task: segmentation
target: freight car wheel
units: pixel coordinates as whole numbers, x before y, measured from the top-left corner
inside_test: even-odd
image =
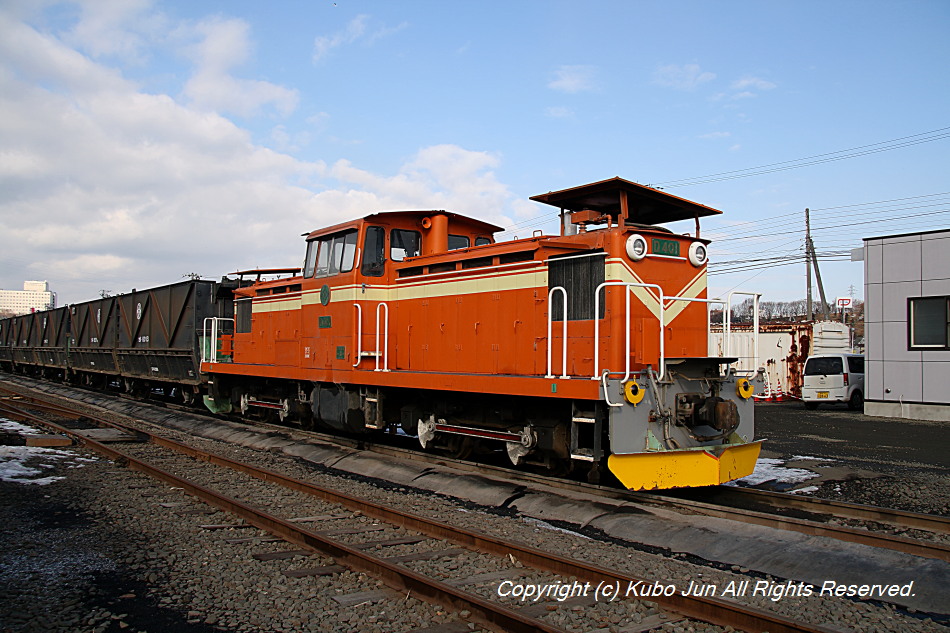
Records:
[[[181,402],[186,406],[194,406],[196,399],[196,395],[192,387],[185,385],[180,385],[178,388]]]

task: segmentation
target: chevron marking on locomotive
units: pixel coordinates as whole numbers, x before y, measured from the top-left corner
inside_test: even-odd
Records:
[[[624,262],[618,258],[608,260],[608,278],[617,281],[642,284],[647,283],[640,277]],[[681,289],[674,296],[697,298],[707,289],[707,279],[705,267]],[[660,301],[652,288],[632,287],[631,291],[658,320],[660,315]],[[664,323],[668,325],[683,312],[690,302],[682,301],[673,301],[663,309]]]

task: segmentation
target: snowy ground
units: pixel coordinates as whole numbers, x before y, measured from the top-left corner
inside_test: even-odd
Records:
[[[67,468],[81,468],[85,463],[96,461],[94,458],[82,457],[69,450],[22,446],[0,446],[0,481],[38,485],[46,485],[65,477],[47,474],[59,466]],[[43,431],[20,423],[0,418],[0,431],[5,431],[9,433],[30,434],[42,433]]]
[[[799,484],[821,476],[819,473],[807,469],[788,466],[789,462],[803,461],[832,463],[833,460],[815,457],[795,455],[788,460],[760,457],[752,474],[736,481],[725,484],[743,487],[751,487],[770,482],[771,487],[785,490],[796,493],[810,493],[818,490],[817,486],[795,487]]]

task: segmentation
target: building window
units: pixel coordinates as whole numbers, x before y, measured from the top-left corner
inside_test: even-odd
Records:
[[[908,321],[909,325],[908,348],[912,350],[943,350],[950,349],[950,296],[912,298],[908,299]]]

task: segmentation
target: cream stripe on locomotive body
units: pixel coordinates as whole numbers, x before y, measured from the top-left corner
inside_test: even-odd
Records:
[[[470,278],[446,280],[444,273],[426,276],[444,278],[404,285],[366,286],[353,285],[331,286],[331,302],[350,302],[354,301],[385,302],[425,298],[443,297],[512,290],[546,288],[548,284],[547,268],[541,270],[483,274]],[[293,296],[254,301],[253,309],[254,313],[299,309],[305,305],[312,306],[320,303],[320,290],[312,290]],[[607,280],[628,283],[647,284],[626,263],[618,259],[607,259]],[[703,267],[675,296],[697,298],[706,291],[706,271]],[[632,287],[633,294],[653,315],[659,318],[659,299],[652,289],[643,287]],[[688,301],[668,301],[663,313],[665,322],[668,326],[689,305]],[[542,266],[542,262],[533,262],[531,266]]]
[[[347,432],[369,432],[400,425],[425,446],[440,445],[465,454],[475,442],[504,441],[512,461],[590,466],[593,479],[602,463],[626,486],[634,489],[716,484],[751,473],[760,445],[753,441],[753,412],[749,380],[730,371],[724,360],[707,358],[708,321],[705,240],[698,239],[699,217],[720,212],[619,178],[532,198],[561,208],[562,234],[448,250],[450,238],[476,243],[500,228],[446,212],[394,212],[378,214],[309,234],[307,272],[319,271],[318,254],[327,249],[338,273],[257,283],[236,293],[237,327],[232,339],[219,342],[227,361],[201,365],[212,377],[209,407],[278,410],[281,416],[316,422]],[[697,236],[677,235],[656,226],[658,222],[696,218]],[[397,242],[407,256],[396,259]]]

